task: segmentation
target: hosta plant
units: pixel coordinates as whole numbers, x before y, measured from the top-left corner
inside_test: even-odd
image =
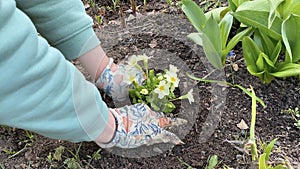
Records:
[[[224,66],[227,54],[231,51],[238,42],[245,36],[251,34],[251,28],[247,28],[243,29],[233,37],[229,41],[229,37],[233,24],[233,16],[227,11],[230,11],[229,8],[223,8],[225,7],[218,8],[212,11],[205,14],[202,10],[196,3],[191,0],[181,0],[181,7],[183,11],[192,24],[198,32],[196,33],[192,33],[187,36],[197,44],[203,47],[206,56],[208,60],[214,67],[221,70]]]
[[[300,13],[298,9],[300,9],[300,1],[286,0],[257,0],[246,2],[240,5],[232,15],[243,24],[253,28],[255,34],[251,37],[244,37],[242,44],[244,56],[248,71],[253,75],[259,77],[262,82],[269,83],[276,77],[283,78],[291,76],[296,76],[300,75],[300,47],[299,49],[300,41],[300,32],[297,28],[300,24]]]
[[[248,71],[253,75],[259,77],[263,83],[270,83],[276,77],[283,78],[291,76],[300,76],[300,29],[297,28],[300,26],[300,0],[228,0],[229,6],[214,9],[204,14],[198,5],[191,0],[182,0],[182,9],[186,15],[198,32],[199,33],[193,33],[188,36],[196,43],[202,46],[206,56],[213,66],[220,69],[224,66],[227,54],[240,41],[242,41],[242,47]],[[236,32],[231,32],[233,23],[237,26]],[[230,38],[229,35],[235,35]]]
[[[172,112],[176,107],[173,102],[174,100],[188,99],[189,103],[191,103],[194,101],[193,94],[192,95],[193,90],[191,89],[187,94],[180,96],[176,97],[174,92],[178,85],[180,80],[177,74],[179,70],[175,66],[170,64],[168,69],[161,71],[152,69],[148,70],[148,60],[152,57],[149,57],[145,55],[134,55],[129,58],[127,66],[132,67],[127,70],[132,70],[132,72],[128,72],[124,78],[125,82],[133,85],[133,89],[129,89],[129,94],[133,104],[138,103],[144,103],[149,105],[153,110],[168,113]],[[136,68],[140,71],[144,72],[145,76],[145,79],[141,85],[138,84],[135,78],[135,74]],[[138,63],[143,62],[143,67]]]

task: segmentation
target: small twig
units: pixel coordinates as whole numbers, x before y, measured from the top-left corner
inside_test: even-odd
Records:
[[[210,76],[210,75],[216,71],[216,69],[215,69],[209,73],[202,78],[205,79]]]
[[[93,169],[97,169],[95,168],[89,163],[85,160],[81,160],[91,168]]]

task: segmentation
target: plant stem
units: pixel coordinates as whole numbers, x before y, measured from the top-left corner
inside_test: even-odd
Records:
[[[251,149],[252,159],[253,161],[257,160],[258,156],[257,147],[255,137],[255,132],[256,116],[256,106],[257,108],[256,101],[256,97],[255,92],[252,86],[250,85],[252,97],[252,111],[251,116],[250,133],[250,141],[252,141]]]

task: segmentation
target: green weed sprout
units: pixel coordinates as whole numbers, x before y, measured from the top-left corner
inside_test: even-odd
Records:
[[[192,92],[193,92],[193,88],[186,94],[179,97],[176,97],[174,93],[175,90],[178,86],[180,80],[177,75],[178,70],[175,66],[170,64],[168,69],[166,69],[162,72],[156,73],[154,69],[148,69],[148,60],[152,57],[149,57],[144,54],[142,55],[132,55],[128,61],[128,66],[127,70],[132,70],[127,73],[124,77],[124,81],[128,84],[132,84],[133,88],[129,90],[129,94],[132,100],[133,104],[138,103],[144,103],[148,105],[155,111],[160,111],[165,113],[169,113],[173,111],[176,107],[172,102],[176,100],[188,99],[190,105],[194,100]],[[135,76],[136,72],[136,68],[145,73],[145,79],[142,85],[138,84]],[[144,69],[138,63],[139,61],[143,61],[143,65]]]

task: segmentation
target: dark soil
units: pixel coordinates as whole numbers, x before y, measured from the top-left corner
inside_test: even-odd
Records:
[[[246,68],[239,48],[235,51],[237,55],[233,61],[227,63],[224,71],[217,71],[210,67],[205,58],[202,49],[187,40],[186,35],[194,31],[181,12],[174,7],[170,8],[161,1],[150,1],[147,5],[147,13],[154,10],[160,12],[145,16],[130,17],[125,13],[124,18],[133,18],[125,21],[126,25],[120,21],[118,12],[106,12],[104,25],[94,27],[108,55],[118,63],[124,61],[129,55],[145,53],[154,57],[149,67],[167,68],[170,63],[178,66],[181,70],[180,92],[185,92],[193,87],[195,94],[195,103],[191,105],[185,102],[176,116],[188,119],[189,125],[169,130],[178,135],[186,144],[177,146],[161,145],[156,146],[164,152],[152,157],[138,158],[123,157],[116,151],[111,152],[104,149],[100,151],[101,158],[88,163],[88,155],[91,155],[100,148],[94,143],[73,143],[50,139],[34,134],[33,142],[26,135],[26,131],[5,127],[0,127],[0,168],[64,168],[63,162],[67,158],[74,158],[68,151],[64,152],[62,161],[47,161],[47,157],[51,151],[52,155],[56,148],[62,145],[74,152],[80,147],[78,156],[83,168],[151,168],[155,169],[180,168],[187,168],[187,164],[195,168],[205,168],[209,156],[216,154],[221,162],[218,168],[222,168],[226,165],[233,168],[258,168],[256,163],[252,162],[250,152],[244,150],[244,146],[249,136],[249,129],[242,130],[236,126],[243,119],[250,127],[251,113],[251,98],[238,89],[218,84],[212,84],[198,83],[184,76],[186,72],[192,73],[196,76],[211,79],[225,80],[232,83],[239,84],[245,87],[253,86],[257,96],[263,100],[268,107],[264,108],[259,105],[257,109],[256,134],[257,143],[270,142],[273,138],[278,138],[274,152],[271,157],[272,161],[281,162],[285,161],[295,168],[300,168],[300,131],[294,126],[295,121],[291,115],[281,114],[281,110],[294,109],[300,107],[299,78],[276,79],[270,84],[262,84],[259,79],[250,75]],[[115,106],[110,99],[103,94],[104,98],[110,107]],[[74,64],[90,79],[81,66],[76,60]],[[99,6],[110,5],[110,1],[96,2]],[[234,62],[240,68],[236,71],[232,70],[231,66]],[[122,2],[121,8],[129,9],[127,2]],[[93,9],[87,8],[88,14],[95,15]],[[120,152],[125,153],[133,154],[134,150]],[[108,24],[108,20],[118,20]],[[16,155],[12,155],[19,151]]]

